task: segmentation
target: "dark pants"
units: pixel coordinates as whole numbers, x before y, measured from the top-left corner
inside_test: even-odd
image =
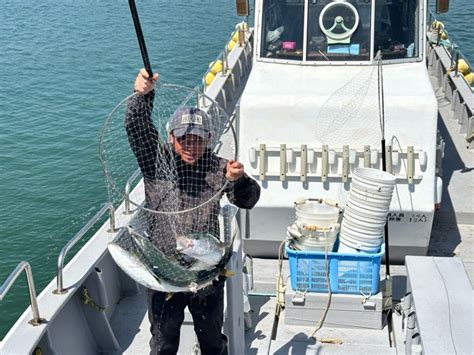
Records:
[[[225,335],[221,333],[223,323],[224,293],[224,278],[220,278],[219,281],[214,281],[213,285],[194,293],[183,292],[173,294],[169,300],[166,300],[166,293],[150,290],[148,292],[148,312],[151,325],[150,329],[152,334],[150,345],[151,350],[150,355],[175,355],[178,351],[180,336],[180,329],[184,319],[184,311],[187,305],[193,317],[194,329],[198,339],[202,355],[227,355],[227,339]]]

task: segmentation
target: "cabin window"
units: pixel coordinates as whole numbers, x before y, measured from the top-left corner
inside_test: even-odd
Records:
[[[377,0],[375,6],[375,23],[374,46],[374,52],[381,50],[383,55],[383,59],[396,59],[418,57],[418,29],[419,13],[418,4],[419,0]]]
[[[368,61],[370,57],[371,10],[371,4],[372,0],[350,0],[344,1],[322,0],[309,0],[308,11],[307,61]]]
[[[304,20],[304,0],[265,0],[263,8],[262,38],[261,57],[266,58],[278,59],[295,60],[301,61],[303,57],[303,42]]]

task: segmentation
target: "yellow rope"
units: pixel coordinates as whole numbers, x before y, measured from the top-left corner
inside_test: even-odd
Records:
[[[82,299],[84,304],[87,304],[94,308],[95,310],[100,311],[104,311],[105,309],[105,307],[100,306],[96,304],[90,296],[88,292],[88,291],[87,287],[83,287],[82,290]]]

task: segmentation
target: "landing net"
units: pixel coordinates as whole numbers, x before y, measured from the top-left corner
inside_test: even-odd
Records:
[[[102,129],[100,139],[100,159],[105,175],[109,198],[116,206],[128,198],[135,214],[127,229],[110,250],[117,263],[137,281],[142,283],[152,275],[161,286],[155,289],[168,290],[172,289],[195,290],[207,284],[219,274],[229,260],[233,241],[229,226],[234,210],[228,207],[221,208],[223,196],[232,201],[232,186],[225,176],[227,161],[236,159],[235,135],[229,117],[217,103],[198,90],[176,85],[158,84],[154,93],[143,96],[134,94],[119,103],[108,117]],[[142,178],[146,197],[143,202],[143,194],[128,194],[132,189],[132,175],[138,171],[137,182]]]
[[[363,66],[359,72],[338,89],[329,96],[321,108],[317,116],[317,122],[316,137],[323,144],[327,144],[332,148],[341,149],[343,145],[351,143],[351,148],[362,148],[366,145],[379,146],[382,137],[381,126],[383,123],[379,111],[379,100],[378,83],[379,77],[377,65],[371,66]],[[351,73],[353,68],[346,73]]]

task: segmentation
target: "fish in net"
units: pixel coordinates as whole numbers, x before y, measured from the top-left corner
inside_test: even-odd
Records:
[[[150,288],[165,291],[194,291],[209,284],[223,269],[230,258],[233,239],[231,235],[230,220],[236,208],[229,207],[234,198],[233,183],[226,178],[226,166],[236,159],[236,142],[231,120],[222,108],[199,90],[176,85],[158,84],[155,90],[145,95],[134,94],[120,102],[107,118],[100,135],[100,159],[105,175],[110,201],[117,205],[127,198],[136,211],[129,225],[109,247],[112,256],[119,266],[135,280]],[[127,195],[127,182],[137,170],[143,178],[144,194],[138,193]],[[222,203],[224,196],[228,202]]]

